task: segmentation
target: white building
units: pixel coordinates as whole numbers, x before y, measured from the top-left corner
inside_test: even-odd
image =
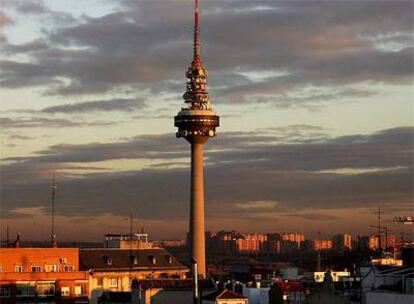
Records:
[[[390,304],[394,303],[403,304],[410,304],[414,303],[414,267],[389,267],[385,268],[381,267],[373,267],[369,273],[363,278],[361,285],[365,300],[364,304]]]

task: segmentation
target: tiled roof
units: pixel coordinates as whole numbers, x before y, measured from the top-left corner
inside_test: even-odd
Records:
[[[155,270],[170,269],[179,269],[186,270],[187,268],[181,264],[178,260],[163,248],[137,250],[105,248],[104,249],[98,248],[100,249],[80,249],[80,269],[84,270],[107,271],[119,271],[151,269]]]
[[[137,282],[142,289],[154,289],[160,288],[168,289],[166,288],[173,289],[178,288],[189,289],[193,288],[193,283],[191,279],[148,279],[146,280],[138,280]],[[198,280],[198,286],[202,289],[208,289],[215,288],[214,282],[208,279]]]
[[[276,283],[285,295],[291,292],[303,292],[304,290],[298,281],[280,281]]]
[[[246,299],[248,298],[244,296],[230,290],[224,289],[225,290],[218,291],[210,294],[203,297],[204,300],[209,300],[226,299]]]

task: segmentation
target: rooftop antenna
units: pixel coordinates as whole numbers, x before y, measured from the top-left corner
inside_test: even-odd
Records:
[[[6,231],[6,247],[9,247],[10,246],[9,237],[9,227],[7,224]]]
[[[200,39],[199,22],[199,17],[198,0],[195,0],[194,20],[194,61],[200,61],[201,59],[201,43]]]
[[[317,264],[317,271],[320,272],[321,270],[321,248],[318,249]],[[319,240],[321,240],[321,233],[320,231],[316,232],[318,233]]]
[[[381,209],[382,208],[378,207],[378,211],[376,212],[378,215],[378,249],[380,256],[382,252],[382,247],[381,236],[382,232],[381,234]]]
[[[54,224],[55,210],[55,198],[57,186],[55,175],[53,175],[52,186],[52,201],[51,220],[51,246],[54,248],[58,247],[57,246],[56,236],[55,233],[54,228],[55,222]]]

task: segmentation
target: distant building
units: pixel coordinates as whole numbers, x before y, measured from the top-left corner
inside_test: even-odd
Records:
[[[248,304],[248,300],[247,297],[230,290],[224,289],[225,290],[217,291],[215,292],[203,297],[202,300],[202,304]]]
[[[342,253],[346,251],[351,251],[352,247],[352,238],[350,234],[336,234],[338,235],[334,235],[333,238],[332,242],[333,250],[339,253]]]
[[[104,237],[104,248],[110,248],[131,249],[147,249],[153,247],[153,243],[149,242],[147,233],[137,233],[129,235],[123,234],[106,234]]]
[[[269,268],[250,265],[242,264],[244,265],[235,265],[231,266],[230,273],[230,277],[238,281],[246,283],[247,282],[255,282],[264,280],[268,280],[274,277],[275,271]]]
[[[312,245],[313,243],[313,250],[331,250],[332,248],[332,240],[313,240]]]
[[[79,248],[23,248],[0,248],[0,301],[2,304],[23,303],[54,303],[58,304],[75,303],[88,303],[88,295],[89,289],[88,272],[79,270]]]
[[[280,253],[281,247],[281,235],[277,233],[272,233],[268,235],[268,244],[267,246],[268,252],[273,253]]]
[[[153,245],[157,247],[179,247],[187,245],[185,240],[162,240],[160,241],[153,241]]]
[[[269,299],[268,304],[295,304],[304,303],[306,295],[304,288],[300,285],[299,281],[291,281],[283,280],[274,283],[269,292]]]
[[[370,237],[366,235],[364,236],[357,236],[356,244],[355,244],[359,251],[360,250],[364,250],[369,249],[369,241]]]
[[[397,247],[396,246],[396,236],[392,234],[388,234],[387,236],[383,235],[380,236],[376,235],[371,235],[369,238],[369,248],[372,250],[376,251],[381,250],[379,249],[384,250]]]
[[[297,248],[300,249],[301,245],[305,240],[305,238],[303,234],[291,233],[283,233],[281,236],[282,240],[287,241],[295,242],[297,244]]]
[[[299,246],[300,246],[298,242],[289,240],[281,240],[280,243],[280,253],[283,254],[289,254],[297,252],[299,249],[298,245]]]
[[[284,280],[297,280],[301,278],[303,276],[299,276],[299,271],[297,267],[283,267],[279,269],[279,274],[281,279]]]
[[[103,249],[80,249],[80,268],[90,273],[89,287],[91,303],[95,304],[104,291],[131,291],[132,280],[135,279],[184,278],[189,270],[184,266],[172,255],[162,248],[142,249],[136,250],[109,248]]]
[[[260,243],[258,240],[252,239],[235,239],[237,240],[233,240],[232,246],[232,250],[233,249],[238,252],[258,252],[260,249]]]
[[[323,282],[318,289],[313,292],[309,295],[304,303],[307,304],[350,304],[349,300],[339,292],[334,289],[334,285],[330,271],[327,271],[323,276]]]
[[[325,272],[319,271],[315,272],[314,273],[314,278],[315,282],[320,283],[324,281],[326,276],[328,272],[329,273],[333,282],[338,282],[344,277],[348,277],[351,275],[349,271],[333,271]]]
[[[373,265],[377,265],[398,266],[403,266],[403,260],[399,259],[395,259],[394,257],[381,257],[379,258],[372,258],[371,261]]]

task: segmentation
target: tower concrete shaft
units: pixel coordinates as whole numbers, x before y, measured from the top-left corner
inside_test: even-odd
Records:
[[[199,276],[206,278],[205,249],[204,199],[203,162],[203,157],[204,143],[210,138],[216,136],[216,129],[219,125],[220,120],[218,115],[213,111],[210,98],[207,89],[207,71],[203,64],[201,57],[201,45],[199,23],[199,19],[198,0],[195,0],[194,21],[194,40],[193,44],[194,50],[193,59],[186,73],[187,82],[186,91],[183,96],[186,106],[181,109],[174,118],[174,125],[179,128],[175,136],[185,138],[191,145],[191,181],[190,204],[189,239],[190,247],[190,257],[197,263]]]
[[[204,142],[195,142],[191,144],[191,185],[190,208],[190,221],[189,225],[191,253],[192,257],[198,264],[198,274],[205,278],[206,276],[205,253],[205,238],[204,205],[204,178],[203,169],[204,147]]]

